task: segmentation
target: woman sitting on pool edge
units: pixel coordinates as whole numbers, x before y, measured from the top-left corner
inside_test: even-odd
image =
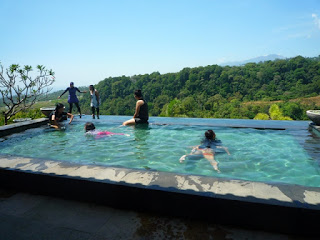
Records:
[[[95,125],[91,122],[87,122],[84,127],[86,134],[94,135],[98,137],[106,136],[119,135],[123,135],[130,136],[130,135],[122,133],[115,133],[107,131],[100,131],[96,130]]]
[[[64,117],[70,117],[69,125],[73,121],[74,115],[73,115],[70,113],[64,112],[65,107],[64,106],[63,104],[59,103],[56,106],[55,110],[50,113],[49,117],[49,121],[50,127],[57,129],[61,129],[61,126],[59,122],[63,121],[64,119]]]
[[[218,168],[218,164],[215,160],[214,157],[215,153],[220,152],[222,151],[219,149],[223,149],[229,156],[231,154],[230,153],[227,148],[221,145],[221,141],[216,139],[216,136],[213,130],[207,130],[205,133],[205,138],[201,143],[201,145],[195,146],[192,150],[190,154],[181,156],[180,160],[179,160],[181,164],[185,159],[186,157],[190,156],[201,155],[209,161],[209,162],[217,172],[221,172]]]
[[[149,115],[148,114],[148,105],[146,101],[144,100],[142,95],[141,90],[135,90],[134,95],[135,99],[137,100],[136,105],[135,112],[133,118],[122,123],[123,126],[127,125],[144,124],[148,124]]]

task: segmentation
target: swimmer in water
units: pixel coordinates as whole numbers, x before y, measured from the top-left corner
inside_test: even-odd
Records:
[[[192,150],[190,154],[184,155],[179,159],[180,163],[184,163],[182,162],[189,156],[194,156],[198,155],[199,156],[203,155],[202,156],[207,159],[214,169],[218,172],[220,172],[219,168],[218,167],[218,163],[214,160],[215,153],[220,152],[222,148],[229,156],[231,154],[230,153],[227,148],[221,145],[221,141],[216,139],[216,136],[213,130],[207,130],[205,133],[205,138],[201,143],[201,145],[195,146]]]
[[[84,127],[86,134],[96,135],[97,137],[108,136],[117,135],[121,135],[130,136],[130,135],[122,133],[115,133],[107,131],[100,131],[96,130],[95,125],[91,122],[87,122]]]

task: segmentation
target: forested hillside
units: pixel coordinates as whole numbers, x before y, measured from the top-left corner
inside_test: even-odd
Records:
[[[249,63],[243,66],[224,66],[212,65],[204,67],[186,68],[177,73],[162,74],[155,72],[151,74],[137,75],[130,77],[125,76],[107,78],[95,85],[101,96],[101,113],[111,115],[133,115],[135,104],[133,93],[135,89],[141,89],[149,105],[150,115],[155,116],[186,117],[238,118],[254,118],[257,113],[267,113],[273,100],[282,100],[278,104],[283,114],[297,120],[306,118],[305,109],[320,109],[319,105],[315,102],[289,101],[292,99],[312,97],[319,95],[320,89],[320,56],[315,58],[306,58],[298,56],[294,58],[256,63]],[[81,96],[80,102],[83,112],[90,113],[90,98],[88,93]],[[270,102],[270,104],[247,104],[251,101],[259,101]]]

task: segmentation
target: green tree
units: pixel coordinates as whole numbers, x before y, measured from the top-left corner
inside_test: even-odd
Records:
[[[290,117],[295,120],[302,119],[303,117],[304,111],[300,104],[293,102],[286,102],[282,108],[283,110],[283,114]]]
[[[263,113],[259,113],[253,118],[256,120],[269,120],[270,119],[268,114]]]
[[[13,64],[5,70],[0,62],[0,91],[2,98],[2,102],[5,106],[3,113],[5,126],[7,125],[9,120],[15,115],[20,112],[28,109],[43,95],[50,91],[49,86],[53,84],[54,80],[54,72],[51,70],[47,70],[44,66],[40,65],[37,66],[38,76],[33,77],[31,73],[32,71],[32,67],[27,65],[21,67],[17,64]]]

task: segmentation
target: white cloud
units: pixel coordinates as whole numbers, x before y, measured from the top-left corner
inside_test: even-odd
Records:
[[[317,14],[312,14],[312,18],[314,19],[314,22],[318,29],[320,30],[320,20]]]

